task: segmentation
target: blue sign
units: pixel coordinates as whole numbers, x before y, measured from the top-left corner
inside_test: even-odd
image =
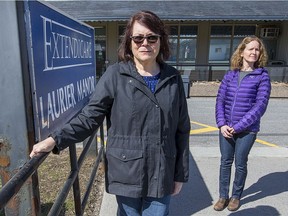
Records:
[[[26,32],[29,60],[29,64],[32,89],[34,119],[36,140],[39,141],[45,138],[53,131],[60,127],[68,121],[74,116],[88,103],[89,99],[95,88],[96,82],[95,70],[96,70],[94,43],[94,29],[91,27],[72,18],[49,5],[38,1],[26,1],[25,6]]]

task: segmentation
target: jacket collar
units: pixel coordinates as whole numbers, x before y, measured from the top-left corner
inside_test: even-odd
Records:
[[[158,104],[157,99],[156,99],[154,94],[146,87],[146,83],[142,77],[137,71],[135,64],[131,61],[130,61],[126,63],[124,62],[120,62],[119,65],[119,73],[126,76],[129,76],[135,79],[140,82],[131,82],[132,85],[139,89],[145,94],[156,104]],[[177,70],[165,63],[161,63],[163,64],[160,64],[160,71],[161,75],[160,76],[159,81],[156,87],[155,92],[163,86],[168,80],[177,75]]]
[[[120,67],[119,73],[126,75],[131,76],[136,79],[144,83],[145,83],[141,76],[137,71],[135,64],[131,61],[130,61],[126,63],[122,62],[119,63]],[[172,70],[172,67],[165,63],[161,63],[160,65],[160,69],[161,75],[160,74],[159,84],[163,82],[164,83],[171,78],[177,75],[176,70]]]
[[[263,73],[268,73],[266,69],[267,68],[258,68],[254,69],[251,73],[250,71],[250,74],[259,75]],[[239,68],[237,71],[236,69],[236,72],[240,72]]]

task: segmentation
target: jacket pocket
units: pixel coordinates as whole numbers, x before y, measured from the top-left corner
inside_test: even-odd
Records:
[[[111,183],[119,183],[124,184],[135,185],[140,186],[141,184],[142,166],[143,162],[143,154],[142,150],[134,150],[115,148],[109,148],[108,147],[106,156],[107,158],[108,178],[108,182]]]

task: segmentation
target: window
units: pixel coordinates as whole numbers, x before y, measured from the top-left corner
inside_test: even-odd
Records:
[[[256,26],[235,26],[234,29],[233,45],[231,46],[233,47],[231,53],[232,51],[231,56],[234,51],[235,51],[237,47],[244,38],[244,37],[248,36],[255,35],[256,30]]]
[[[257,26],[235,26],[234,29],[234,37],[241,37],[243,38],[247,36],[255,35],[256,27]]]
[[[209,63],[216,61],[218,62],[216,63],[224,63],[229,61],[230,54],[230,50],[232,31],[232,26],[212,26],[211,29],[211,35],[209,53]]]
[[[169,39],[171,52],[171,56],[167,61],[173,64],[186,63],[195,63],[196,54],[196,50],[197,30],[198,30],[197,26],[189,25],[173,25],[169,26]]]
[[[234,25],[236,26],[230,25],[221,26],[219,25],[214,25],[216,26],[211,26],[210,42],[209,57],[209,63],[229,63],[232,54],[244,37],[252,35],[255,35],[256,30],[256,26]]]
[[[214,61],[216,61],[221,62],[219,61],[225,62],[229,60],[230,48],[230,39],[216,38],[218,39],[211,39],[210,41],[209,58],[209,62]]]
[[[230,37],[232,34],[232,26],[212,26],[211,29],[211,38],[212,36],[215,37]]]
[[[119,46],[121,43],[121,41],[125,31],[125,26],[123,25],[119,25],[118,28],[118,40]]]

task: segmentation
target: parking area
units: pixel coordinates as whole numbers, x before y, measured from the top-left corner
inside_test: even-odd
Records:
[[[190,145],[195,147],[196,146],[209,147],[218,146],[218,130],[216,126],[214,112],[215,114],[215,97],[191,97],[187,100],[191,124],[191,134]],[[288,105],[288,98],[271,98],[269,102],[268,107],[264,115],[261,120],[261,127],[254,147],[279,147],[288,148],[288,130],[287,123],[288,123],[286,114]]]

